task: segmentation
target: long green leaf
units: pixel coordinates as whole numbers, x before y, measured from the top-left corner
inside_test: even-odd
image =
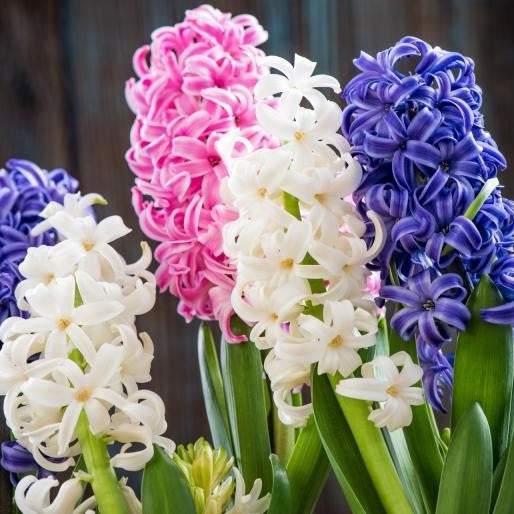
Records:
[[[350,508],[354,514],[365,514],[369,513],[378,514],[386,512],[376,491],[349,426],[338,403],[333,389],[327,375],[319,375],[314,371],[312,375],[312,395],[315,421],[326,453]],[[304,483],[304,487],[308,488],[308,483]]]
[[[514,489],[513,485],[514,481],[514,445],[512,439],[506,454],[506,458],[501,460],[499,466],[504,460],[504,469],[497,499],[494,507],[493,514],[511,514],[514,510]]]
[[[271,503],[267,514],[291,514],[291,495],[289,482],[287,474],[279,459],[275,454],[270,455],[270,460],[273,471],[273,483],[271,501]]]
[[[488,276],[483,275],[467,303],[472,316],[466,330],[459,334],[455,358],[452,412],[452,427],[455,427],[474,402],[479,403],[488,421],[493,444],[493,458],[495,465],[508,444],[508,422],[510,415],[510,408],[513,374],[512,326],[490,324],[480,318],[480,309],[496,306],[503,303],[502,297]]]
[[[368,419],[370,412],[369,402],[335,395],[341,409],[346,419],[370,476],[386,512],[390,514],[403,514],[412,513],[412,507],[409,502],[380,429],[376,428]],[[340,379],[340,375],[329,375],[329,380],[334,391]]]
[[[419,406],[412,406],[413,418],[411,424],[403,428],[404,435],[412,462],[416,471],[427,511],[434,512],[436,505],[440,478],[443,466],[443,460],[441,456],[438,441],[438,432],[430,406],[426,403]],[[417,364],[418,360],[415,342],[411,341],[404,342],[392,328],[389,332],[389,343],[391,354],[401,351],[406,351]]]
[[[263,483],[263,493],[271,491],[272,481],[271,465],[268,459],[271,452],[263,385],[263,370],[260,352],[252,342],[235,344],[230,344],[223,337],[221,347],[222,370],[235,458],[247,484],[252,484],[256,479],[261,478]],[[238,330],[243,332],[242,322],[239,322]]]
[[[164,451],[161,447],[154,445],[154,454],[151,460],[147,464],[144,471],[142,485],[142,490],[141,494],[142,498],[143,514],[196,514],[196,510],[194,504],[191,492],[185,477],[178,467],[168,455]]]
[[[410,455],[408,446],[405,439],[405,436],[402,430],[398,430],[391,432],[384,428],[382,432],[396,468],[400,479],[410,502],[416,514],[423,514],[430,511],[429,507],[426,505],[419,482],[418,476]]]
[[[491,436],[486,418],[478,403],[473,403],[468,410],[461,418],[451,439],[441,479],[436,514],[455,514],[488,513],[490,508],[493,464]]]
[[[313,416],[312,415],[301,430],[286,468],[290,483],[292,500],[292,513],[297,514],[310,514],[313,510],[324,486],[329,472],[329,462],[321,441]]]
[[[502,456],[500,460],[496,466],[493,473],[492,492],[492,502],[494,503],[499,496],[500,488],[502,484],[505,477],[505,473],[507,462],[508,457],[511,451],[511,445],[509,448]],[[502,495],[510,492],[513,476],[514,478],[514,461],[513,463],[513,468],[510,472],[511,476],[506,478],[506,487],[508,488]],[[506,504],[514,505],[514,493]]]
[[[230,431],[228,412],[222,378],[215,343],[210,328],[205,324],[201,324],[198,334],[198,354],[202,388],[209,425],[213,443],[216,448],[224,447],[229,455],[233,455],[233,448]]]

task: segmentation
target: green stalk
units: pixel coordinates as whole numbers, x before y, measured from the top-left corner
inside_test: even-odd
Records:
[[[273,432],[274,452],[279,458],[280,462],[284,465],[288,462],[293,450],[295,442],[295,429],[283,424],[278,417],[278,410],[273,402]]]
[[[309,417],[306,425],[301,430],[286,468],[290,483],[292,504],[291,513],[298,514],[311,514],[316,504],[326,480],[330,465],[319,436],[313,415]]]
[[[105,441],[101,438],[92,434],[89,427],[89,420],[86,413],[82,409],[76,428],[76,433],[81,449],[83,458],[88,472],[92,477],[91,484],[100,514],[129,514],[129,509],[116,475],[110,464],[110,458]],[[69,359],[73,361],[83,370],[86,364],[85,359],[78,349],[73,349],[69,355]],[[83,302],[77,287],[75,293],[75,305],[79,307]]]
[[[370,411],[367,402],[336,395],[361,454],[372,481],[387,513],[392,514],[414,514],[407,498],[387,447],[380,430],[378,429],[367,419]],[[340,379],[337,375],[328,375],[331,385],[335,388]]]
[[[120,485],[110,464],[110,458],[107,449],[106,443],[99,437],[93,435],[89,428],[89,421],[85,412],[82,411],[77,424],[76,431],[88,472],[92,477],[91,484],[100,514],[129,514],[129,510]]]

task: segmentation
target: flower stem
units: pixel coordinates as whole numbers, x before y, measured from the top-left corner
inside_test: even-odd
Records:
[[[295,440],[295,429],[283,424],[278,417],[278,410],[273,403],[273,434],[274,450],[283,465],[286,465],[294,448]]]
[[[348,398],[336,395],[339,403],[360,451],[362,457],[377,492],[383,504],[385,511],[389,514],[412,514],[413,510],[406,496],[394,464],[380,430],[375,427],[368,419],[369,411],[368,405],[365,401]],[[339,377],[335,375],[328,375],[334,389],[339,381]]]
[[[106,444],[101,438],[93,435],[89,428],[89,421],[85,412],[82,411],[77,424],[76,431],[88,472],[92,477],[91,483],[98,507],[99,513],[104,514],[129,514],[129,510],[120,485],[114,472],[110,464],[110,460]]]

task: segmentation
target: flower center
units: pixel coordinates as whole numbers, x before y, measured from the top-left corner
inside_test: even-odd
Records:
[[[392,104],[390,103],[385,103],[383,107],[386,112],[390,110],[392,106]]]
[[[263,187],[262,187],[258,189],[257,188],[257,193],[259,197],[263,198],[265,197],[267,193],[267,189]]]
[[[432,310],[435,308],[435,304],[433,300],[426,300],[422,305],[423,310],[427,311]]]
[[[386,393],[390,396],[395,397],[399,394],[399,390],[398,389],[395,385],[391,385],[386,389]]]
[[[85,388],[79,388],[75,394],[75,400],[79,402],[83,403],[87,401],[91,398],[91,392],[89,389]]]
[[[293,135],[296,141],[300,142],[304,137],[306,135],[302,132],[298,131],[295,131]]]
[[[51,283],[54,280],[55,276],[53,273],[47,273],[43,278],[44,283],[47,284]]]
[[[336,335],[327,345],[333,348],[337,348],[340,347],[343,343],[343,339],[341,335]]]
[[[277,321],[279,318],[279,316],[275,313],[271,313],[270,318],[273,321]]]
[[[212,167],[213,167],[217,166],[220,162],[220,158],[217,156],[210,156],[208,159],[209,162]]]
[[[441,169],[445,172],[449,172],[450,170],[450,163],[447,161],[442,161],[440,164]]]
[[[325,201],[326,197],[325,193],[318,193],[314,195],[314,197],[319,203],[323,203]]]
[[[85,240],[82,244],[84,249],[88,252],[92,250],[94,248],[95,244],[94,242]]]
[[[57,328],[62,331],[65,331],[71,323],[70,319],[62,318],[58,320],[57,324]]]
[[[406,146],[406,142],[401,142],[399,145],[399,149],[401,150],[405,150],[407,145]]]
[[[281,263],[281,266],[286,269],[291,269],[294,265],[294,260],[291,258],[286,258],[288,259],[284,259]]]

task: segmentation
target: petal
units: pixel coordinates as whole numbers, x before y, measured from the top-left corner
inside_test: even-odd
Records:
[[[272,96],[276,94],[287,90],[289,86],[289,82],[284,76],[277,74],[270,74],[262,77],[257,83],[254,89],[254,93],[257,99],[261,99]]]
[[[73,320],[78,324],[83,326],[94,325],[108,321],[114,318],[123,312],[124,308],[123,304],[117,301],[99,301],[79,306],[75,310],[73,316]]]
[[[68,405],[62,419],[57,439],[58,441],[59,454],[64,455],[67,451],[75,431],[77,423],[83,407],[83,404],[75,401]]]
[[[126,226],[122,218],[116,215],[117,216],[110,216],[102,220],[97,226],[95,231],[98,243],[99,242],[109,243],[122,237],[131,232],[131,229]]]
[[[36,378],[30,378],[22,387],[23,392],[32,402],[49,407],[62,407],[70,404],[73,400],[73,391],[69,387],[47,380]]]
[[[265,131],[285,141],[290,140],[295,129],[292,121],[286,119],[277,111],[271,107],[265,104],[258,104],[256,108],[256,114],[258,122]]]
[[[95,435],[105,430],[109,427],[111,419],[107,410],[102,404],[101,402],[94,398],[93,398],[84,403],[84,409],[87,415],[91,430],[92,434]]]
[[[373,401],[386,401],[388,397],[385,391],[386,385],[380,380],[369,378],[370,379],[362,378],[350,378],[341,380],[336,387],[336,392],[341,395],[352,398]]]

